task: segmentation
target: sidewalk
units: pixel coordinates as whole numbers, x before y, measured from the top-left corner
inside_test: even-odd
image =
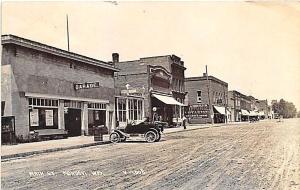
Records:
[[[72,149],[76,149],[85,147],[101,145],[110,143],[109,139],[109,135],[103,135],[103,141],[95,142],[93,136],[88,136],[70,137],[66,139],[53,140],[37,142],[19,144],[15,145],[1,145],[1,159],[7,159],[19,157],[24,157],[32,155],[52,152]],[[220,124],[216,124],[212,125],[208,124],[196,125],[188,125],[186,130],[182,127],[174,128],[168,128],[164,129],[164,134],[181,132],[186,131],[195,130],[203,128],[216,127],[234,124],[234,123],[225,124],[224,123]]]

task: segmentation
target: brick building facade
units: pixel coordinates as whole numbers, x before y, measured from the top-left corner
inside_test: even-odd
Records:
[[[268,101],[266,100],[258,100],[256,101],[257,103],[257,110],[258,110],[260,114],[260,118],[263,119],[264,119],[268,118],[270,111],[268,104]]]
[[[189,107],[187,108],[186,115],[188,116],[191,123],[209,123],[213,122],[210,115],[213,115],[214,122],[225,122],[226,119],[229,119],[224,115],[228,115],[228,110],[226,109],[227,105],[228,88],[228,84],[225,82],[220,80],[215,77],[211,76],[206,77],[205,73],[202,77],[193,77],[185,78],[185,87],[188,94],[187,95],[188,103]],[[209,106],[211,103],[212,107],[210,109]]]
[[[88,133],[89,127],[100,125],[105,125],[109,128],[112,128],[114,124],[114,96],[115,92],[114,85],[114,72],[119,71],[113,65],[105,62],[63,50],[12,35],[4,35],[2,38],[2,53],[1,68],[2,78],[1,89],[1,99],[4,104],[4,115],[15,115],[16,135],[27,138],[30,132],[34,130],[57,129],[61,129],[68,130],[70,136],[75,136]]]
[[[269,109],[267,100],[259,100],[252,96],[248,96],[234,90],[228,92],[228,106],[231,111],[231,116],[232,114],[233,121],[247,121],[254,117],[258,119],[263,119],[268,118],[269,113]]]
[[[183,115],[183,111],[182,107],[184,102],[185,95],[184,80],[184,70],[185,72],[184,62],[178,57],[174,55],[167,55],[165,56],[160,56],[140,58],[139,60],[120,62],[115,63],[120,70],[120,71],[115,78],[116,86],[119,90],[118,96],[122,96],[122,91],[126,93],[126,90],[135,92],[140,91],[142,92],[143,104],[143,117],[148,117],[151,121],[153,118],[154,112],[158,114],[161,120],[169,123],[170,124],[174,124],[174,122],[180,122]],[[117,118],[117,120],[125,122],[133,119],[127,117],[124,119]],[[157,111],[152,110],[155,107]],[[127,106],[127,110],[131,106]]]

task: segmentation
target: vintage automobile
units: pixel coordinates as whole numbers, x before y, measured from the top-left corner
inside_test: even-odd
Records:
[[[162,122],[152,122],[142,121],[138,123],[133,121],[129,123],[128,123],[125,128],[118,128],[113,131],[110,135],[110,141],[114,143],[119,142],[125,142],[127,138],[129,138],[132,136],[140,136],[144,137],[147,142],[158,142],[161,138],[161,134],[166,123]]]

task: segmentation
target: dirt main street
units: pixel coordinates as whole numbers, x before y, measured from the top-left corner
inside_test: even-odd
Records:
[[[161,142],[151,144],[147,143],[134,141],[123,143],[105,145],[33,156],[21,159],[2,162],[1,177],[1,189],[300,189],[300,119],[290,119],[283,122],[269,121],[261,121],[257,123],[247,123],[236,125],[203,129],[170,134],[166,135]]]

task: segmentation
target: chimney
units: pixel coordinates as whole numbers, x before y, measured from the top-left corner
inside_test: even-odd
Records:
[[[112,59],[113,63],[115,63],[119,62],[119,54],[117,53],[112,53]]]

